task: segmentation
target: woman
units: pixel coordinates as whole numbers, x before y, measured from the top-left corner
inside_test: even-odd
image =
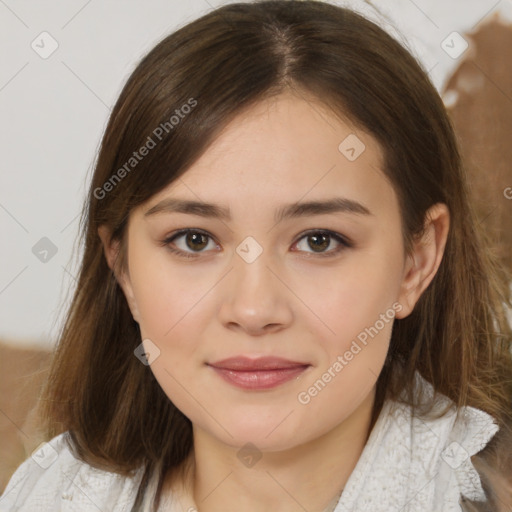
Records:
[[[485,506],[504,511],[510,500],[511,334],[503,309],[509,300],[504,272],[490,259],[474,222],[454,134],[439,96],[414,58],[378,26],[349,10],[322,2],[268,1],[226,5],[186,25],[159,43],[138,65],[122,91],[106,129],[84,211],[85,249],[77,288],[60,340],[42,403],[50,441],[17,470],[3,496],[2,509],[75,510],[296,510],[451,511]]]

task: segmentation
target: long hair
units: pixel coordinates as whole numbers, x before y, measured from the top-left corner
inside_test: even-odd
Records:
[[[493,415],[501,429],[479,456],[484,486],[491,499],[504,500],[492,491],[493,474],[504,475],[509,483],[510,455],[503,447],[510,432],[512,386],[511,329],[506,320],[506,308],[510,306],[508,284],[510,277],[490,256],[469,204],[464,172],[454,132],[439,95],[419,63],[400,43],[371,21],[350,10],[324,2],[280,0],[230,4],[217,9],[180,28],[160,42],[140,61],[125,85],[113,109],[101,143],[80,225],[83,251],[76,289],[61,332],[41,403],[48,438],[68,430],[75,454],[90,465],[128,475],[138,468],[146,468],[137,499],[142,497],[152,474],[162,483],[165,472],[179,470],[193,446],[191,423],[166,396],[149,369],[133,355],[142,335],[112,270],[108,267],[97,229],[105,224],[121,247],[115,269],[126,269],[126,225],[131,211],[181,176],[208,148],[223,127],[250,106],[288,89],[318,98],[336,115],[346,118],[376,138],[385,153],[384,171],[397,193],[402,220],[404,245],[409,252],[415,237],[421,235],[427,209],[438,202],[448,205],[451,223],[445,253],[435,277],[407,318],[395,321],[387,359],[378,380],[372,426],[386,399],[398,400],[400,395],[414,408],[413,381],[416,370],[459,408],[468,404]],[[142,159],[133,156],[142,146],[150,148]]]

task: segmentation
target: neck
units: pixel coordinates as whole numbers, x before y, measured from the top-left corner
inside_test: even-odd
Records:
[[[245,467],[238,458],[239,449],[224,444],[197,426],[193,427],[194,447],[188,460],[190,470],[188,480],[180,484],[181,491],[177,492],[178,487],[174,484],[173,495],[182,497],[199,512],[205,512],[250,510],[256,512],[275,510],[282,512],[297,512],[307,510],[313,512],[330,512],[335,506],[343,489],[363,450],[373,425],[372,416],[375,394],[375,387],[358,408],[343,422],[320,437],[304,444],[283,451],[263,452],[260,460],[250,467]]]

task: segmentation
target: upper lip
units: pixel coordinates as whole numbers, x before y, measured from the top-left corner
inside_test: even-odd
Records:
[[[309,363],[293,361],[282,358],[269,356],[256,358],[251,358],[244,356],[239,356],[226,359],[212,363],[207,363],[211,366],[218,368],[240,371],[268,370],[285,369],[305,366],[309,366]]]

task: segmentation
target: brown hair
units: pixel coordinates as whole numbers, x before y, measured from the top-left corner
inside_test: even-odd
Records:
[[[116,268],[125,269],[125,234],[130,211],[179,177],[201,156],[223,127],[246,108],[287,88],[319,99],[338,116],[345,116],[376,138],[383,148],[385,160],[383,171],[395,188],[401,210],[405,249],[421,233],[427,209],[436,203],[446,203],[452,217],[445,253],[437,274],[409,317],[395,321],[389,353],[377,385],[373,425],[385,399],[396,399],[405,390],[413,407],[412,384],[416,370],[459,407],[470,404],[494,416],[501,428],[484,452],[491,469],[506,462],[495,458],[511,420],[511,330],[506,320],[509,276],[487,255],[468,200],[464,174],[453,130],[439,96],[422,67],[397,41],[372,22],[350,10],[319,1],[295,1],[283,0],[230,4],[214,10],[169,35],[145,56],[127,81],[112,112],[101,145],[80,227],[85,245],[77,286],[60,338],[41,405],[50,437],[68,430],[77,455],[90,464],[127,475],[143,465],[146,469],[138,499],[143,495],[149,476],[159,469],[161,483],[166,472],[181,465],[192,448],[191,422],[168,399],[149,369],[134,356],[134,349],[142,342],[139,327],[132,316],[123,293],[105,259],[97,229],[103,224],[111,230],[113,239],[122,242]],[[163,125],[167,131],[153,150],[131,168],[125,163]],[[174,113],[179,120],[174,127],[169,120]]]

